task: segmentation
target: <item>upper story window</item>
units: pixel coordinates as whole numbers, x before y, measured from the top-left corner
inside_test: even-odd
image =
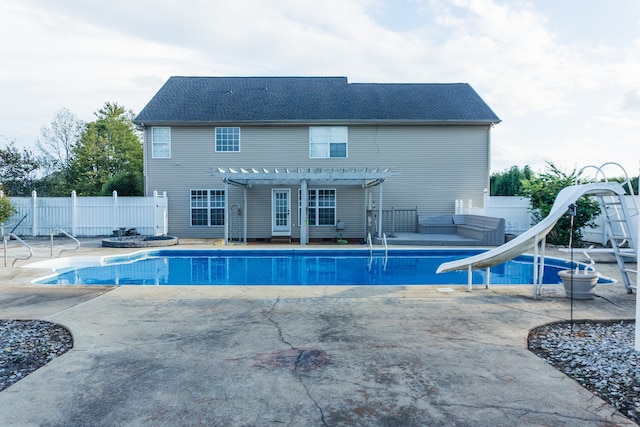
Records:
[[[348,134],[348,128],[345,126],[336,127],[324,126],[313,126],[309,128],[309,146],[310,158],[347,158]]]
[[[171,158],[171,127],[151,127],[151,138],[152,158]]]
[[[215,152],[240,152],[240,128],[236,127],[215,127]]]

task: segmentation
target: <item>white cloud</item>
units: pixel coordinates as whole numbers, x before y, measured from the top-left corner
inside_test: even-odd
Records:
[[[629,140],[637,133],[640,96],[640,55],[637,50],[640,27],[635,28],[635,44],[613,45],[606,39],[593,45],[589,36],[579,40],[575,31],[568,38],[554,2],[538,1],[534,2],[495,0],[327,0],[322,2],[298,0],[190,0],[180,3],[175,0],[88,2],[77,0],[24,0],[18,3],[0,0],[0,38],[11,42],[0,44],[3,65],[0,69],[0,133],[31,145],[40,127],[49,123],[57,109],[66,107],[88,121],[104,101],[116,101],[138,112],[170,75],[345,75],[353,82],[469,82],[504,121],[493,130],[493,163],[497,170],[523,164],[544,166],[544,158],[562,164],[570,154],[579,163],[580,155],[629,158]],[[620,152],[611,146],[602,153],[596,138],[620,141]],[[618,3],[609,5],[608,16],[621,16]],[[606,36],[606,28],[598,28]]]

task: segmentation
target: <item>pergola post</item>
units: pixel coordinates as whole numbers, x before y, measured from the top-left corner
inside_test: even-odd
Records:
[[[229,197],[229,185],[227,180],[224,180],[224,245],[228,245],[229,235],[229,209],[228,205]]]
[[[301,190],[301,205],[299,222],[300,224],[300,245],[305,245],[309,242],[308,229],[308,220],[307,215],[308,201],[308,197],[307,180],[303,178],[300,182]]]

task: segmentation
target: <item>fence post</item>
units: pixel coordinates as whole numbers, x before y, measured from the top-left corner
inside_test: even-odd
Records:
[[[390,235],[393,236],[395,235],[395,209],[392,205],[391,210],[391,231]]]
[[[113,203],[113,216],[112,214],[113,220],[113,230],[117,230],[118,228],[118,219],[117,204],[117,200],[118,196],[116,190],[115,189],[112,193]]]
[[[32,216],[33,214],[32,221],[32,237],[36,237],[37,235],[37,225],[38,221],[37,204],[37,191],[33,189],[32,194]]]
[[[159,235],[166,235],[166,232],[163,232],[164,224],[164,208],[160,204],[160,197],[157,191],[154,190],[153,195],[153,205],[152,214],[153,226],[152,235],[156,236]]]
[[[158,207],[159,209],[158,200],[158,194],[157,190],[153,190],[153,200],[152,217],[152,221],[153,229],[151,235],[154,236],[158,235],[158,231],[159,227],[158,222]]]
[[[71,193],[71,233],[73,236],[77,236],[77,194],[75,190],[74,189]]]
[[[167,235],[168,233],[168,207],[167,192],[163,190],[163,199],[164,197],[163,206],[163,235]],[[246,209],[245,211],[245,218],[246,216]],[[246,208],[246,203],[245,205],[245,210]],[[245,238],[245,242],[246,244],[246,240]],[[245,198],[246,200],[246,195]],[[246,231],[246,226],[245,229]]]
[[[490,201],[490,196],[489,191],[486,187],[483,192],[483,214],[488,216],[489,214],[488,207],[489,209]]]

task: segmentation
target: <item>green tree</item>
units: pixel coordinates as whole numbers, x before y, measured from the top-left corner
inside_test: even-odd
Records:
[[[15,208],[7,197],[2,196],[0,199],[0,223],[4,223],[16,212]]]
[[[522,195],[530,197],[532,212],[535,220],[540,221],[549,214],[559,192],[564,188],[571,185],[586,183],[577,179],[577,173],[575,169],[569,173],[563,172],[551,162],[547,162],[547,171],[531,178],[523,181]],[[583,196],[576,202],[577,212],[573,220],[574,227],[573,234],[573,243],[576,247],[582,243],[582,228],[595,226],[595,219],[600,211],[598,204],[590,196]],[[570,240],[571,220],[570,215],[564,215],[557,223],[547,237],[549,243],[559,245],[568,245]]]
[[[103,107],[95,113],[97,120],[88,124],[80,139],[80,143],[73,148],[70,169],[72,185],[79,195],[90,196],[100,194],[103,186],[118,174],[142,174],[143,166],[143,155],[142,144],[133,124],[134,113],[115,103],[106,102]]]
[[[119,196],[144,196],[144,186],[142,174],[133,172],[135,173],[120,173],[116,175],[104,185],[101,191],[101,195],[106,196],[112,195],[113,191],[116,191]]]
[[[7,144],[4,148],[0,148],[0,182],[2,182],[2,187],[6,194],[12,196],[29,196],[32,190],[36,189],[38,181],[38,174],[42,167],[42,162],[32,151],[27,148],[18,149],[15,145],[15,140]]]
[[[522,182],[525,180],[529,180],[535,175],[527,164],[521,171],[518,166],[513,166],[508,170],[502,172],[494,173],[490,176],[490,196],[514,196],[522,194]]]

